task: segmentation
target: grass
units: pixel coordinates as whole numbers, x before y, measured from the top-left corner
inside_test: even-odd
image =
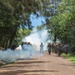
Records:
[[[11,62],[9,63],[5,63],[7,64],[0,63],[0,67],[5,66],[3,65],[13,64],[15,62]]]
[[[62,56],[68,59],[74,63],[75,63],[75,55],[71,54],[67,54],[67,55],[63,53]]]
[[[3,66],[2,62],[1,64],[0,62],[0,67]]]

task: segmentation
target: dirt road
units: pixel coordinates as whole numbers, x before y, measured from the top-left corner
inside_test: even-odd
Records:
[[[43,56],[41,56],[37,58],[34,58],[30,60],[19,60],[14,63],[15,64],[10,64],[2,67],[1,69],[0,67],[0,75],[75,75],[75,64],[74,64],[68,60],[64,58],[60,57],[59,58],[58,56],[54,54],[50,55],[46,54]]]

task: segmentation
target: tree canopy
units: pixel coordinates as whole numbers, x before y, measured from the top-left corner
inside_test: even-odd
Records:
[[[48,6],[50,1],[49,0],[45,1],[47,0],[0,0],[0,46],[5,47],[5,48],[11,46],[12,43],[16,36],[16,34],[18,30],[18,28],[23,27],[21,28],[25,28],[26,25],[28,28],[28,29],[32,29],[32,27],[30,19],[30,15],[33,14],[37,15],[38,18],[40,15],[45,15],[46,10],[47,8],[47,4]]]
[[[60,3],[55,11],[56,13],[50,20],[49,29],[51,29],[51,31],[56,37],[56,39],[60,39],[62,43],[66,43],[71,45],[71,46],[75,47],[75,0],[62,0],[61,3]]]
[[[31,32],[27,30],[26,27],[28,27],[28,29],[32,29],[33,26],[31,25],[30,16],[31,14],[35,14],[38,18],[40,16],[44,16],[46,21],[46,25],[49,32],[51,36],[51,33],[54,37],[54,41],[58,40],[57,39],[61,40],[61,42],[66,43],[70,43],[74,48],[75,46],[75,3],[74,5],[75,1],[75,0],[0,0],[0,46],[1,46],[5,48],[10,47],[13,41],[16,39],[18,40],[18,38],[16,38],[21,36],[19,36],[21,33],[23,37],[24,34],[26,35],[25,33],[29,34]],[[39,29],[43,28],[42,27],[41,25],[40,27],[36,27]],[[20,28],[24,29],[25,27],[24,33],[23,32]]]

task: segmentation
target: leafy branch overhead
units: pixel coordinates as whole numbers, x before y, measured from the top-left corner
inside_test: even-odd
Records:
[[[18,38],[18,37],[23,38],[18,35],[24,36],[22,35],[26,34],[25,35],[27,34],[28,35],[33,27],[30,20],[30,15],[33,14],[37,16],[37,17],[42,16],[45,18],[47,28],[51,36],[51,33],[54,37],[54,41],[56,41],[58,39],[62,41],[60,42],[67,43],[71,44],[71,46],[75,46],[75,0],[0,0],[0,46],[4,47],[5,48],[10,47],[14,40],[16,39],[17,42]],[[19,31],[22,32],[20,29],[20,28],[23,29],[25,28],[26,30],[23,31],[26,33],[19,33]],[[43,28],[43,26],[41,26],[36,28],[40,29],[39,30]],[[30,30],[29,32],[26,28],[30,29]]]
[[[28,29],[32,29],[33,26],[31,25],[30,16],[32,14],[34,14],[38,17],[42,15],[45,15],[46,10],[46,6],[49,5],[49,1],[51,0],[0,0],[0,46],[5,47],[5,48],[10,47],[12,43],[16,36],[16,34],[18,30],[18,28],[21,28],[19,27],[23,28],[27,27],[26,28],[28,27]]]
[[[61,40],[61,42],[70,44],[72,47],[75,47],[75,40],[74,42],[75,38],[75,0],[62,0],[61,3],[60,3],[55,11],[57,14],[53,16],[50,20],[49,28],[50,27],[51,28],[51,32],[55,35],[56,35],[56,38]]]

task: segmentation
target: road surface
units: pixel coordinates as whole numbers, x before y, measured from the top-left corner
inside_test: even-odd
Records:
[[[59,57],[55,54],[50,55],[46,54],[44,54],[44,55],[39,57],[28,60],[19,60],[12,64],[9,64],[0,68],[0,75],[75,75],[75,64],[74,64],[70,61],[62,57]]]

